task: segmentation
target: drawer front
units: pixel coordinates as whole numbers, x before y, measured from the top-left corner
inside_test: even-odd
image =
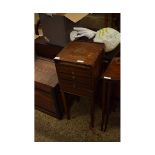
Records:
[[[84,88],[85,87],[77,87],[77,86],[73,84],[69,85],[65,83],[62,85],[61,86],[62,90],[65,92],[73,94],[80,96],[92,96],[93,92],[92,90]]]
[[[63,91],[66,92],[74,94],[81,96],[90,96],[92,94],[94,85],[94,79],[92,77],[92,70],[91,66],[87,66],[80,64],[76,64],[64,62],[58,62],[57,60],[56,65],[56,67],[58,75],[60,86]]]
[[[39,106],[39,107],[44,109],[50,112],[56,112],[55,103],[54,104],[55,100],[51,98],[53,97],[49,94],[45,92],[39,90],[35,90],[35,105]]]
[[[69,81],[69,85],[70,83],[70,82],[74,84],[78,85],[82,86],[81,85],[89,89],[92,89],[93,87],[93,80],[90,78],[88,78],[80,76],[72,75],[61,73],[59,75],[59,79],[61,82],[62,85],[65,81],[66,85]]]
[[[74,81],[62,80],[60,80],[60,85],[63,90],[64,91],[71,92],[69,93],[74,93],[78,95],[81,95],[86,94],[92,91],[94,89],[90,88],[90,85],[85,85],[83,84],[78,82],[78,83]]]
[[[61,73],[59,74],[63,73],[71,75],[79,76],[90,77],[92,76],[91,67],[86,66],[82,65],[70,64],[71,63],[58,62],[60,63],[56,63],[56,66],[58,74]]]

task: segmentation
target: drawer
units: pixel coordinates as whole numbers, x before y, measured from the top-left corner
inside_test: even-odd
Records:
[[[61,80],[61,87],[63,91],[73,94],[81,96],[91,96],[93,93],[92,94],[93,90],[89,88],[90,87],[79,83],[77,84],[74,82],[65,80]]]
[[[55,100],[50,96],[52,95],[45,92],[39,90],[35,90],[35,105],[46,110],[50,112],[56,112],[55,104]]]
[[[59,73],[59,80],[60,80],[75,81],[73,82],[78,83],[80,84],[89,86],[89,88],[92,88],[93,84],[93,79],[86,77],[85,77],[74,75],[67,74],[63,73]]]
[[[79,82],[78,80],[78,82],[75,80],[68,80],[60,79],[60,83],[61,87],[65,90],[66,87],[73,89],[81,89],[79,90],[84,89],[88,89],[92,90],[93,88],[93,83],[87,83]]]
[[[61,73],[63,73],[73,75],[79,76],[90,77],[92,76],[91,67],[83,65],[76,64],[72,64],[63,62],[59,62],[55,64],[57,65],[56,66],[58,74]]]

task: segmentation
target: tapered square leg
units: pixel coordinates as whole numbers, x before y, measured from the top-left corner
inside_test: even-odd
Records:
[[[70,120],[70,110],[69,106],[66,101],[65,92],[64,94],[63,90],[61,90],[61,94],[64,106],[65,112],[67,116],[67,119]]]

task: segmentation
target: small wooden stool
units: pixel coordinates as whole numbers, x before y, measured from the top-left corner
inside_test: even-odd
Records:
[[[113,82],[117,82],[120,81],[120,58],[118,57],[114,57],[104,73],[103,73],[101,77],[103,82],[102,81],[103,85],[103,90],[104,94],[102,100],[102,115],[101,130],[103,130],[103,125],[104,127],[104,131],[106,131],[107,126],[109,117],[110,107],[110,101],[111,97],[112,87]],[[105,124],[104,122],[105,119]]]

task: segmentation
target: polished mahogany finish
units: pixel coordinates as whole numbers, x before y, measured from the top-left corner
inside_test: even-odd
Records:
[[[63,106],[59,89],[57,74],[56,72],[55,65],[52,61],[53,60],[41,57],[37,57],[35,61],[35,108],[36,108],[44,112],[57,118],[61,119],[63,115]]]
[[[55,45],[49,44],[45,39],[43,36],[41,36],[36,39],[35,40],[35,54],[42,57],[53,59],[63,48],[63,47]]]
[[[63,100],[64,106],[67,114],[67,118],[70,119],[70,112],[69,105],[66,101],[65,95],[64,92],[80,96],[87,96],[91,98],[91,117],[91,127],[94,127],[94,115],[95,101],[97,93],[97,86],[99,78],[101,74],[102,68],[102,60],[103,56],[104,44],[90,43],[86,42],[82,42],[74,41],[76,42],[71,42],[54,58],[59,81],[60,85],[61,93]]]
[[[114,57],[106,70],[102,75],[101,77],[104,79],[108,79],[109,76],[110,80],[120,80],[120,58],[119,57],[115,57],[115,59]]]
[[[111,105],[110,101],[111,103],[111,97],[113,89],[112,88],[114,87],[112,87],[114,83],[119,82],[120,82],[120,58],[118,57],[114,57],[111,62],[108,66],[105,72],[104,71],[101,77],[103,82],[103,92],[104,94],[102,100],[103,98],[102,103],[102,115],[101,130],[103,130],[103,125],[104,127],[104,131],[106,131],[107,126],[109,117],[110,105]],[[104,121],[105,119],[105,123]]]
[[[97,59],[99,54],[104,52],[102,52],[102,51],[104,47],[104,44],[92,43],[84,42],[80,42],[76,41],[78,42],[71,42],[65,47],[63,49],[57,56],[58,57],[60,57],[61,61],[64,61],[74,63],[80,64],[80,62],[76,62],[79,60],[84,61],[83,63],[81,62],[82,65],[90,66],[91,64],[91,66],[95,65],[95,63]]]

